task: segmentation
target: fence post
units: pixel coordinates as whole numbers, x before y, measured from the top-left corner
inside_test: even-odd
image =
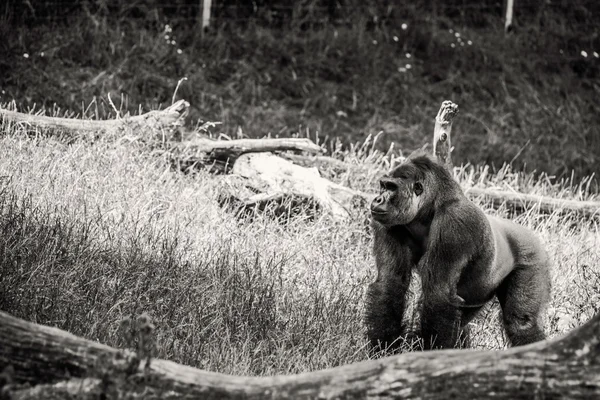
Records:
[[[206,31],[210,25],[211,12],[212,0],[202,0],[202,32]]]
[[[511,28],[513,19],[514,0],[506,0],[505,5],[506,3],[505,16],[505,24],[504,29],[505,27],[505,33],[508,33]]]

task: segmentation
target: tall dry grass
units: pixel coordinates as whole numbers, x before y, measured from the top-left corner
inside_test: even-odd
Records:
[[[341,224],[322,214],[311,220],[301,214],[284,224],[259,214],[251,222],[239,219],[218,205],[220,178],[201,171],[185,174],[172,168],[167,156],[136,138],[63,141],[46,135],[30,135],[18,126],[3,125],[0,147],[0,309],[30,321],[56,326],[90,339],[117,346],[129,346],[122,333],[122,321],[147,313],[155,323],[156,356],[214,371],[256,375],[288,373],[312,370],[363,360],[368,357],[362,319],[365,287],[374,279],[374,264],[370,249],[371,239],[364,219]],[[581,324],[598,311],[600,287],[600,256],[597,226],[557,212],[548,216],[532,210],[514,219],[538,232],[553,258],[553,292],[547,327],[550,336],[556,336]],[[593,198],[587,183],[565,182],[555,184],[504,168],[492,175],[487,169],[465,166],[456,172],[463,185],[493,186],[569,198]],[[335,148],[332,154],[352,165],[348,172],[324,171],[325,176],[362,190],[373,191],[386,165],[372,144]],[[506,345],[498,320],[499,308],[493,304],[474,324],[474,346],[482,348],[501,349]],[[506,210],[491,210],[486,203],[479,203],[491,213],[506,215]]]

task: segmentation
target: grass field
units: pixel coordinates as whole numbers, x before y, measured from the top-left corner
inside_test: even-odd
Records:
[[[17,127],[4,124],[0,141],[0,309],[30,321],[56,326],[83,337],[115,346],[132,346],[124,332],[127,321],[147,312],[155,324],[156,356],[213,371],[255,375],[290,373],[313,370],[362,360],[368,357],[362,319],[365,288],[374,278],[374,265],[370,249],[370,236],[363,217],[343,225],[322,214],[312,220],[301,214],[284,225],[259,214],[250,222],[238,219],[218,205],[220,177],[201,172],[185,174],[172,169],[167,156],[137,138],[64,141],[44,135],[29,135]],[[600,309],[600,242],[596,225],[563,214],[541,215],[532,210],[515,218],[518,222],[535,230],[544,240],[553,261],[553,296],[546,328],[552,337],[579,326]],[[463,186],[491,186],[565,198],[591,199],[585,181],[550,184],[548,180],[501,169],[497,174],[489,174],[482,169],[467,166],[456,171]],[[384,172],[381,164],[373,163],[372,151],[338,151],[352,167],[346,175],[324,170],[326,176],[365,191],[375,191],[377,178]],[[506,346],[498,321],[499,309],[494,304],[475,322],[473,343],[477,348],[500,349]],[[481,203],[491,213],[505,214],[504,210],[493,211]]]

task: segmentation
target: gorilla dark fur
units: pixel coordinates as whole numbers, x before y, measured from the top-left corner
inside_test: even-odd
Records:
[[[495,294],[502,308],[504,328],[512,345],[517,346],[544,339],[542,320],[550,295],[550,280],[548,256],[540,242],[531,231],[511,221],[486,215],[466,197],[447,169],[428,155],[417,155],[411,157],[380,180],[381,193],[371,204],[374,238],[374,252],[377,268],[377,279],[368,287],[366,310],[367,334],[373,348],[388,348],[407,331],[403,321],[406,304],[406,293],[410,283],[412,269],[421,276],[422,286],[420,333],[426,349],[457,347],[466,337],[466,325]]]

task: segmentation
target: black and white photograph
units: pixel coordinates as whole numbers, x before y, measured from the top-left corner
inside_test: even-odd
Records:
[[[600,398],[600,0],[0,0],[0,400],[259,399],[583,399]]]

